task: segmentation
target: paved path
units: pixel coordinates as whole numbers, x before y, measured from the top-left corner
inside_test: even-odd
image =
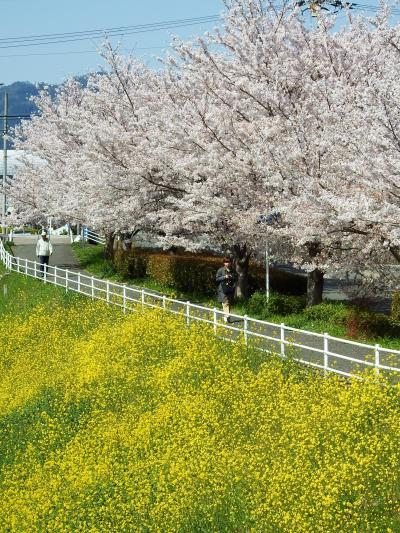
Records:
[[[256,334],[249,336],[249,344],[254,344],[260,348],[280,353],[284,350],[286,355],[291,354],[296,357],[320,365],[324,365],[324,338],[310,332],[292,330],[287,328],[284,334],[285,340],[298,344],[302,344],[307,347],[291,347],[286,345],[282,348],[280,328],[278,324],[268,324],[258,321],[249,320],[248,331]],[[91,275],[81,269],[78,262],[73,254],[68,237],[53,237],[52,242],[54,251],[51,260],[51,265],[47,279],[52,283],[57,275],[57,283],[61,285],[68,285],[73,290],[85,293],[93,298],[106,299],[107,295],[107,280],[94,280]],[[375,352],[374,347],[364,346],[355,346],[343,340],[329,340],[328,351],[333,353],[355,358],[359,361],[375,362]],[[133,302],[141,302],[143,297],[142,288],[133,286],[125,287],[121,284],[110,284],[110,300],[117,304],[128,308],[133,306]],[[36,260],[35,251],[36,237],[15,237],[14,255],[22,259],[21,264],[24,268],[24,259],[32,261]],[[186,302],[174,303],[162,300],[161,294],[150,290],[146,290],[147,294],[144,299],[145,304],[157,307],[164,306],[173,312],[187,314]],[[345,360],[329,355],[329,366],[344,372],[356,372],[359,367],[359,362]],[[194,318],[210,322],[214,320],[214,309],[199,309],[191,305],[189,321]],[[221,335],[236,338],[243,331],[244,320],[239,316],[231,326],[241,331],[222,329],[221,325],[216,328]],[[380,363],[400,368],[400,356],[390,354],[380,353]],[[334,290],[328,283],[328,290],[332,291],[336,300],[340,295],[340,287],[336,286]],[[57,272],[54,267],[60,267],[69,271],[67,281],[63,272]],[[223,317],[221,311],[217,310],[217,320],[220,325]],[[270,339],[263,338],[257,334],[270,337]]]
[[[75,271],[83,271],[74,255],[70,244],[70,240],[68,236],[58,236],[51,239],[53,247],[53,254],[50,260],[51,265]],[[32,261],[37,261],[36,248],[37,236],[22,236],[24,237],[15,236],[14,241],[15,245],[13,249],[15,256]]]
[[[50,261],[51,265],[90,275],[82,269],[74,255],[70,244],[70,240],[68,236],[52,237],[53,250],[53,254]],[[21,258],[33,261],[37,260],[35,249],[37,236],[15,236],[14,241],[15,245],[14,250],[15,255]],[[348,295],[346,288],[348,285],[346,281],[340,279],[328,277],[325,282],[323,297],[332,300],[348,300]],[[294,272],[295,270],[279,264],[279,268]]]
[[[69,236],[52,236],[51,241],[53,248],[53,253],[50,259],[49,277],[49,281],[53,281],[54,275],[54,267],[65,269],[71,272],[70,281],[78,283],[78,274],[81,274],[83,289],[86,284],[92,285],[92,275],[83,269],[80,265],[73,252]],[[37,236],[28,235],[30,236],[15,236],[13,249],[14,255],[22,260],[21,264],[24,268],[23,260],[34,261],[38,261],[36,254],[36,248]],[[101,292],[105,282],[99,283],[94,280],[94,288]],[[161,294],[147,288],[146,291],[155,294]],[[138,289],[142,288],[132,285]]]

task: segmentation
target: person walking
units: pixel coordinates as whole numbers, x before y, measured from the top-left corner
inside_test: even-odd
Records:
[[[53,251],[52,246],[48,238],[46,230],[43,230],[40,237],[37,242],[36,250],[36,254],[39,259],[41,276],[42,278],[45,272],[46,274],[47,272],[49,262],[49,258],[52,254]]]
[[[216,274],[216,281],[218,285],[218,301],[222,304],[223,312],[225,313],[223,321],[228,322],[232,321],[229,315],[231,305],[233,304],[234,294],[238,277],[236,272],[233,268],[231,259],[228,257],[223,258],[223,266],[219,268]]]

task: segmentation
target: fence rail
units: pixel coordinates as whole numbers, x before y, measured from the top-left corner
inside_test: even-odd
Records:
[[[369,368],[377,373],[400,373],[400,351],[352,341],[331,336],[326,333],[322,334],[299,329],[280,324],[272,323],[240,315],[230,314],[230,322],[224,323],[228,315],[216,308],[211,308],[189,302],[175,299],[138,287],[115,283],[54,266],[50,266],[46,269],[37,262],[15,257],[7,252],[0,240],[0,259],[8,270],[29,276],[62,287],[66,290],[83,294],[93,299],[102,300],[119,307],[125,312],[133,311],[137,306],[163,309],[168,312],[182,315],[187,325],[194,321],[211,324],[216,335],[235,341],[240,338],[248,345],[269,353],[275,353],[283,357],[291,356],[295,360],[310,367],[322,370],[326,373],[334,373],[348,377],[359,377],[360,371]]]
[[[89,241],[89,240],[98,244],[106,245],[106,238],[92,231],[87,228],[83,228],[82,235],[82,240],[85,242]]]

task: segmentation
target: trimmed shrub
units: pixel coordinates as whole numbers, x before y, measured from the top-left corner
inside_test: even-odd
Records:
[[[171,256],[164,254],[159,253],[155,254],[149,254],[148,258],[146,275],[159,283],[167,286],[174,287],[174,277],[173,273],[174,267],[174,263],[176,263],[176,257],[172,255]]]
[[[221,257],[198,254],[198,255],[186,253],[178,254],[170,254],[166,252],[153,252],[136,248],[128,252],[121,250],[116,250],[114,261],[117,270],[123,277],[131,279],[149,277],[160,284],[172,287],[182,292],[195,293],[207,295],[214,295],[217,289],[215,278],[216,271],[222,265]],[[303,276],[292,273],[271,269],[270,276],[270,284],[273,291],[289,294],[299,295],[305,293],[307,281]],[[265,287],[265,273],[262,267],[256,262],[251,262],[249,269],[249,280],[250,294]]]
[[[151,254],[148,256],[147,275],[154,280],[162,284],[173,287],[180,291],[194,293],[200,293],[208,295],[213,295],[216,291],[215,273],[221,262],[220,258],[212,258],[193,256],[158,254]]]
[[[400,291],[395,291],[393,294],[392,298],[391,311],[391,317],[394,322],[400,323]]]
[[[394,337],[400,335],[400,325],[394,323],[392,319],[382,313],[376,313],[358,309],[353,307],[349,312],[346,322],[346,331],[348,336],[353,338],[368,337],[381,337],[385,336]]]
[[[179,257],[174,263],[174,267],[173,271],[174,277],[174,286],[179,290],[194,293],[202,293],[208,295],[215,294],[217,287],[215,279],[217,269],[220,265],[220,260],[216,261],[203,260],[193,257]]]
[[[141,278],[146,276],[147,268],[147,257],[143,254],[139,254],[133,249],[128,252],[126,252],[121,249],[115,251],[114,258],[114,264],[117,272],[125,278]]]
[[[256,316],[262,319],[266,318],[271,315],[287,315],[300,313],[304,308],[306,304],[305,297],[301,296],[291,296],[274,293],[270,295],[269,299],[267,300],[265,293],[257,291],[250,298],[246,305],[246,309],[249,314]]]
[[[317,321],[322,321],[328,324],[341,325],[345,325],[350,311],[349,307],[342,303],[337,302],[327,302],[325,301],[319,304],[309,307],[304,310],[304,315],[309,319]]]

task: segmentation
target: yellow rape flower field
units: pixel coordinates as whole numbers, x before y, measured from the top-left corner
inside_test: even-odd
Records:
[[[218,341],[207,327],[193,325],[185,329],[183,319],[157,311],[138,311],[126,316],[111,307],[78,298],[57,305],[39,305],[26,314],[0,316],[0,531],[21,532],[329,532],[400,532],[400,388],[371,380],[361,381],[322,376],[299,368],[296,364],[248,351],[244,345]]]

